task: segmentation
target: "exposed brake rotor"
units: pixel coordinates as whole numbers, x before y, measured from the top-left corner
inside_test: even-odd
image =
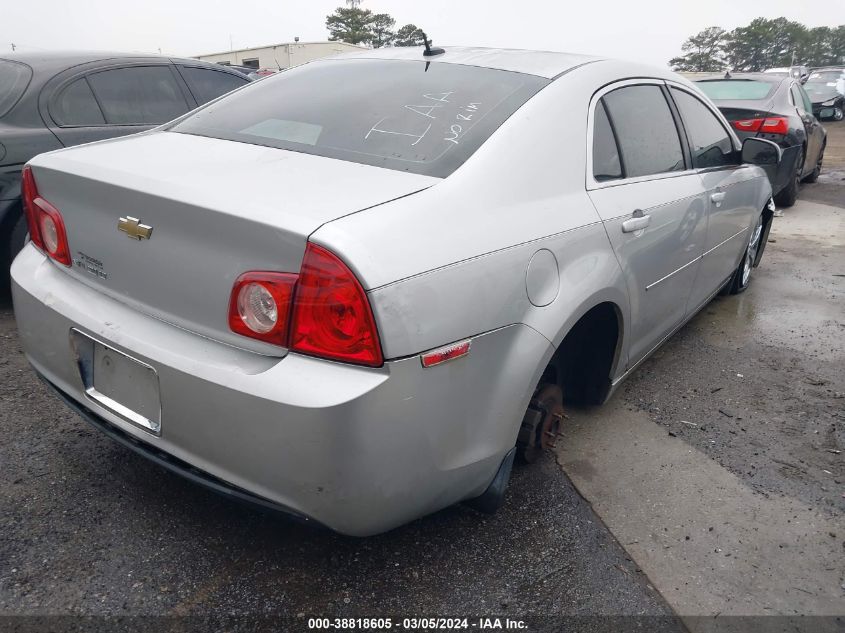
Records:
[[[557,438],[560,433],[560,426],[565,416],[563,406],[563,398],[562,389],[557,384],[544,383],[539,386],[530,402],[522,423],[517,440],[518,455],[526,462],[531,463],[537,460],[544,450],[553,449]]]

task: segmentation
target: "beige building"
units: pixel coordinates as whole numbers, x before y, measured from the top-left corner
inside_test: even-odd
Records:
[[[259,68],[284,69],[316,59],[335,55],[339,53],[362,50],[361,47],[343,42],[295,42],[288,43],[194,56],[198,59],[210,62]]]

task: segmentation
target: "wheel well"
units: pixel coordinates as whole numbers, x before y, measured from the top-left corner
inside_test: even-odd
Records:
[[[600,404],[606,399],[611,386],[611,373],[618,355],[622,320],[617,306],[609,301],[597,305],[584,314],[569,331],[557,349],[543,375],[541,382],[552,382],[561,385],[565,402],[583,404]]]

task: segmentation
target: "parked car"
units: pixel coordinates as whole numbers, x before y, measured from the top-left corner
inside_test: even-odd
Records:
[[[814,114],[818,119],[831,119],[837,121],[845,120],[845,68],[831,68],[827,69],[813,69],[808,80],[803,86],[811,100]]]
[[[152,133],[39,155],[24,170],[25,193],[32,240],[12,264],[13,296],[22,346],[35,371],[76,411],[103,432],[157,462],[219,491],[354,535],[373,535],[462,500],[488,512],[501,504],[514,457],[532,461],[554,439],[565,402],[602,402],[636,367],[720,291],[742,293],[762,255],[774,208],[765,168],[776,168],[781,149],[771,141],[748,137],[742,145],[720,112],[695,85],[661,68],[561,53],[451,47],[424,57],[420,48],[381,48],[309,63],[257,82]],[[246,178],[251,187],[218,186]]]
[[[797,199],[800,182],[815,182],[821,171],[826,144],[827,132],[814,115],[810,99],[800,82],[792,77],[774,74],[738,74],[699,79],[696,85],[711,98],[730,122],[740,139],[755,137],[775,141],[783,150],[783,158],[778,172],[772,182],[776,204],[785,207],[792,206]]]
[[[248,74],[249,78],[254,81],[277,73],[279,70],[267,68],[260,68],[258,69],[252,69],[254,70]]]
[[[248,76],[256,70],[255,68],[247,66],[235,65],[228,63],[218,62],[216,63],[228,69],[236,71],[245,76]]]
[[[792,66],[790,67],[771,68],[765,70],[764,73],[784,76],[788,76],[799,81],[801,84],[805,83],[808,79],[810,72],[809,68],[806,66]]]
[[[82,143],[135,133],[169,121],[233,89],[248,83],[248,78],[217,65],[195,60],[107,53],[41,53],[9,54],[0,59],[0,267],[0,278],[6,283],[8,266],[23,245],[26,228],[21,209],[20,179],[23,164],[39,153]]]

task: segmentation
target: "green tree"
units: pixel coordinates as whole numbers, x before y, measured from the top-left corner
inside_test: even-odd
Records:
[[[346,42],[352,44],[369,44],[375,37],[372,26],[373,16],[372,12],[355,6],[348,8],[338,7],[334,13],[328,16],[326,20],[326,26],[329,31],[329,40]]]
[[[726,65],[734,71],[758,72],[770,68],[798,64],[814,66],[845,64],[845,26],[808,28],[802,24],[780,17],[775,19],[757,18],[746,26],[739,27],[727,33],[717,27],[711,27],[689,38],[682,47],[685,54],[670,60],[669,64],[678,71],[719,71]]]
[[[396,35],[394,42],[394,46],[401,46],[405,47],[412,46],[423,46],[425,38],[422,30],[413,24],[407,24],[400,28]]]
[[[673,69],[679,71],[718,72],[724,68],[723,47],[725,43],[726,31],[718,26],[712,26],[687,39],[682,46],[683,56],[673,58],[669,62]]]
[[[371,17],[370,28],[373,36],[371,42],[373,48],[378,48],[388,46],[393,42],[397,35],[393,30],[396,21],[388,14],[376,14]]]

